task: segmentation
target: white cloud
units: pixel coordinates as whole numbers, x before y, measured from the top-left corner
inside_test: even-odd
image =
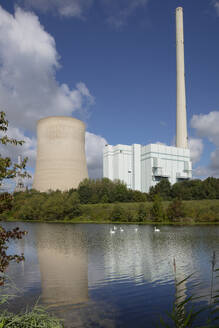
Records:
[[[9,127],[7,135],[14,138],[25,141],[24,146],[0,145],[0,155],[11,157],[14,162],[17,162],[18,154],[29,158],[28,165],[32,170],[35,166],[36,154],[36,139],[35,135],[36,121],[41,118],[52,115],[64,115],[71,116],[72,112],[77,111],[81,112],[87,109],[94,101],[86,85],[82,82],[77,83],[75,89],[71,89],[67,84],[59,84],[56,80],[55,74],[59,66],[59,56],[56,50],[55,41],[53,37],[45,31],[35,14],[26,12],[19,8],[15,9],[15,15],[13,16],[0,7],[0,109],[6,111],[6,116],[9,121]],[[106,142],[104,138],[95,135],[91,133],[86,133],[86,146],[88,169],[92,178],[98,177],[102,177],[102,147]]]
[[[28,137],[24,135],[20,129],[12,127],[9,126],[7,133],[6,133],[8,137],[17,139],[18,140],[22,140],[26,142],[22,145],[23,146],[17,145],[17,146],[9,144],[7,145],[0,144],[0,153],[2,157],[9,157],[13,160],[12,161],[17,163],[18,157],[20,155],[21,155],[23,159],[24,157],[28,157],[28,166],[30,167],[34,167],[35,163],[36,155],[36,146],[37,142],[35,137]],[[5,134],[1,132],[0,137],[5,135]]]
[[[120,28],[121,27],[127,23],[128,18],[136,12],[136,10],[143,8],[147,5],[149,0],[102,0],[104,6],[107,13],[107,22],[111,25],[116,28]]]
[[[214,1],[214,6],[216,10],[218,16],[219,14],[219,1],[217,0],[218,1]]]
[[[189,146],[191,157],[192,163],[194,164],[198,162],[199,162],[200,159],[203,152],[203,144],[202,139],[194,138],[190,138],[189,141]]]
[[[102,178],[103,162],[103,150],[107,142],[103,137],[96,135],[92,133],[86,132],[86,139],[85,137],[86,143],[86,155],[89,174],[89,177],[94,179],[95,178]]]
[[[207,167],[199,166],[197,168],[193,169],[193,174],[192,172],[193,178],[194,179],[204,179],[210,176],[210,174],[208,173],[210,173],[208,168]]]
[[[31,8],[45,12],[51,12],[54,14],[58,14],[63,17],[74,17],[78,18],[83,19],[90,8],[95,4],[99,4],[103,8],[106,21],[115,28],[119,28],[126,24],[129,17],[134,14],[137,10],[145,7],[150,0],[18,0],[27,8]]]
[[[218,148],[213,152],[211,154],[211,161],[210,165],[211,175],[219,177],[219,148]]]
[[[86,11],[89,9],[93,2],[93,0],[24,0],[23,2],[25,6],[31,8],[40,10],[43,12],[51,11],[55,14],[59,13],[58,14],[65,17],[72,17],[83,18]]]
[[[202,114],[198,115],[194,115],[191,120],[191,126],[196,130],[196,134],[200,137],[205,137],[209,139],[209,141],[210,141],[219,147],[219,111],[214,111],[204,115]]]
[[[196,131],[197,136],[204,138],[206,138],[215,145],[215,149],[211,154],[210,162],[207,168],[198,168],[196,174],[202,174],[199,176],[219,176],[219,111],[213,111],[207,114],[194,115],[191,120],[191,125]]]
[[[55,41],[53,37],[48,33],[44,29],[40,23],[37,16],[32,13],[26,12],[21,9],[17,8],[14,16],[10,14],[0,7],[0,108],[6,111],[8,119],[13,126],[18,126],[24,130],[35,131],[36,120],[43,117],[53,115],[70,115],[75,111],[81,112],[94,102],[94,100],[85,84],[81,82],[77,84],[75,89],[71,89],[67,84],[59,84],[55,77],[56,70],[59,68],[59,56],[56,50]]]
[[[30,171],[30,169],[34,167],[35,163],[36,155],[36,138],[34,137],[28,137],[24,135],[20,129],[9,126],[8,130],[6,134],[6,135],[11,138],[15,138],[17,140],[21,140],[26,142],[21,146],[21,145],[14,146],[16,145],[7,144],[7,145],[0,144],[0,153],[2,157],[9,157],[11,158],[13,163],[18,163],[18,156],[21,155],[22,159],[23,159],[28,156],[28,161],[26,169],[27,171],[31,176],[31,178],[25,178],[24,182],[25,186],[32,186],[33,176]],[[15,187],[16,183],[16,179],[12,180],[5,180],[4,179],[3,184],[0,188],[1,189],[5,191],[13,191]],[[0,137],[4,136],[5,134],[1,130],[0,135]]]

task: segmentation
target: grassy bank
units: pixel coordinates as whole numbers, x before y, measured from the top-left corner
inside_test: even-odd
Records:
[[[191,201],[182,201],[184,212],[183,217],[177,218],[173,220],[168,219],[168,217],[164,217],[164,219],[159,220],[151,217],[151,209],[153,205],[153,202],[135,203],[128,203],[106,204],[88,204],[82,206],[83,210],[83,214],[79,217],[74,219],[73,221],[102,222],[117,222],[140,223],[151,223],[180,224],[208,223],[219,223],[219,200],[195,200]],[[166,212],[171,202],[169,201],[162,202],[164,212]],[[120,219],[116,219],[115,215],[117,211],[120,212],[118,209],[121,209]]]
[[[179,213],[176,217],[169,218],[167,214],[171,203],[170,201],[163,201],[162,204],[163,217],[155,217],[151,215],[153,205],[155,204],[152,202],[133,203],[95,204],[88,204],[80,205],[80,210],[78,214],[74,216],[63,216],[58,219],[50,213],[48,217],[43,217],[39,214],[22,217],[22,212],[19,216],[19,208],[15,215],[12,211],[2,214],[1,219],[8,221],[25,221],[38,222],[42,221],[51,222],[95,223],[137,223],[146,224],[150,223],[163,224],[204,224],[219,223],[219,200],[194,200],[190,201],[182,201],[181,217]]]
[[[1,312],[0,317],[0,327],[5,327],[18,328],[28,328],[33,327],[38,328],[42,327],[47,328],[60,328],[64,327],[61,321],[47,313],[45,309],[40,307],[35,307],[33,310],[18,314],[13,314],[6,311]]]

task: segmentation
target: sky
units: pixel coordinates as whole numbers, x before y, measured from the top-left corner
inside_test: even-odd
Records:
[[[18,154],[29,157],[28,168],[34,174],[37,142],[36,137],[36,121],[44,116],[63,115],[79,118],[86,123],[86,151],[89,174],[90,178],[102,178],[102,152],[105,144],[130,144],[137,143],[145,145],[159,142],[174,146],[175,134],[176,104],[176,69],[175,8],[182,5],[184,12],[185,65],[187,102],[188,133],[193,165],[193,177],[202,179],[210,176],[219,177],[219,5],[219,0],[71,0],[2,0],[0,4],[0,109],[5,111],[9,122],[8,135],[25,140],[23,147],[0,146],[0,153],[4,156],[9,154],[16,162]]]

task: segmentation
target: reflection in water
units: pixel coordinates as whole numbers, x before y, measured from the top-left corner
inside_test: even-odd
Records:
[[[151,282],[156,282],[156,284],[161,284],[173,279],[173,259],[175,258],[177,262],[178,268],[183,275],[187,272],[189,267],[191,271],[196,270],[196,264],[193,257],[193,240],[191,239],[185,240],[185,235],[181,236],[174,233],[172,235],[166,227],[161,228],[161,233],[157,234],[153,232],[153,227],[140,227],[136,233],[134,226],[126,226],[123,233],[119,231],[112,235],[107,231],[102,236],[98,236],[99,240],[103,238],[102,243],[105,245],[98,250],[103,253],[99,257],[104,259],[104,269],[102,280],[106,277],[119,280],[127,278],[139,283],[146,281]],[[89,278],[89,284],[96,284],[98,278],[100,279],[99,275],[95,274],[92,282]],[[97,257],[96,252],[93,257]]]
[[[210,264],[212,250],[216,250],[216,257],[219,253],[218,237],[219,227],[174,227],[162,226],[159,233],[154,233],[152,226],[139,226],[138,232],[133,225],[128,226],[124,225],[124,231],[117,230],[116,234],[110,234],[111,225],[93,225],[51,224],[41,223],[37,224],[19,223],[20,228],[30,232],[23,240],[12,243],[10,249],[15,251],[24,252],[26,259],[25,263],[11,265],[9,272],[15,278],[19,288],[24,288],[23,299],[28,304],[31,297],[36,299],[41,293],[41,302],[49,306],[67,322],[66,327],[133,327],[136,323],[138,327],[155,327],[157,322],[157,317],[171,309],[175,296],[179,296],[183,299],[193,292],[195,296],[206,295],[209,291],[211,269]],[[175,290],[175,277],[176,283],[195,271],[194,276]],[[174,275],[173,264],[174,257],[176,261],[176,275]],[[13,223],[4,223],[9,228],[14,227]],[[202,283],[197,288],[193,288],[193,284]]]
[[[36,231],[37,241],[37,250],[41,276],[42,300],[43,304],[59,306],[63,305],[75,304],[88,301],[88,273],[87,250],[81,232],[76,230],[73,232],[69,231],[68,226],[63,225],[61,231],[59,226],[53,226],[51,231],[51,224],[45,224],[44,226],[37,227]]]

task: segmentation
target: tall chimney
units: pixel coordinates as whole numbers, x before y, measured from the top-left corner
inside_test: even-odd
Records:
[[[179,6],[176,10],[176,62],[177,84],[177,99],[176,122],[176,147],[184,148],[188,148],[187,128],[186,107],[185,77],[184,56],[184,43],[183,20],[183,8]]]

